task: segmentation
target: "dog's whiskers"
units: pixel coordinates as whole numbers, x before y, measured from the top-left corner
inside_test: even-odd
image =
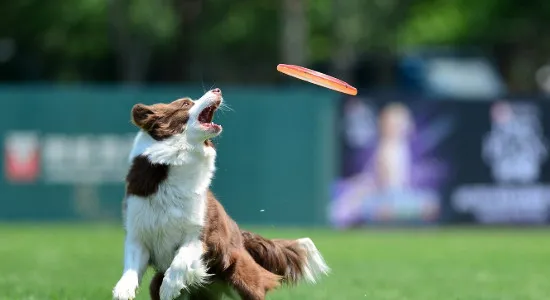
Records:
[[[218,107],[219,110],[223,112],[228,111],[234,111],[234,109],[229,106],[229,105],[224,102]]]

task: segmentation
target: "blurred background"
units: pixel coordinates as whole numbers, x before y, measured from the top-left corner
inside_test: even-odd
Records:
[[[545,226],[550,222],[550,163],[548,157],[550,116],[550,2],[509,0],[124,0],[41,1],[23,0],[0,2],[0,87],[2,151],[0,193],[0,299],[107,299],[122,270],[121,204],[128,156],[136,129],[130,122],[130,108],[136,103],[168,102],[186,96],[197,98],[213,87],[221,88],[231,110],[216,114],[225,131],[216,141],[219,155],[213,189],[234,220],[269,237],[312,237],[333,269],[332,275],[317,285],[280,290],[270,299],[547,299],[550,271],[540,266],[550,263],[550,240]],[[348,96],[283,75],[275,70],[278,63],[301,65],[335,76],[358,88],[358,96]],[[145,287],[137,299],[148,299]]]

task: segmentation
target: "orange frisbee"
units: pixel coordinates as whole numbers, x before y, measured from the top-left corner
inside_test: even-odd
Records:
[[[279,64],[276,69],[280,72],[311,83],[354,96],[357,95],[357,89],[347,83],[343,81],[328,75],[300,66],[283,64]]]

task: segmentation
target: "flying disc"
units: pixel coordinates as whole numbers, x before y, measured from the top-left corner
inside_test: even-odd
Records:
[[[285,74],[308,82],[350,95],[357,95],[357,89],[354,87],[343,81],[328,75],[303,67],[295,65],[280,64],[276,67],[278,71]]]

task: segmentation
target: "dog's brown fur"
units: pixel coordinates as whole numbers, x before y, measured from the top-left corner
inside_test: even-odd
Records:
[[[152,105],[136,104],[132,109],[132,122],[137,126],[147,131],[152,138],[159,141],[167,138],[184,130],[185,128],[181,126],[186,124],[189,118],[189,110],[194,104],[190,98],[182,98],[167,104],[164,103],[160,103]]]

